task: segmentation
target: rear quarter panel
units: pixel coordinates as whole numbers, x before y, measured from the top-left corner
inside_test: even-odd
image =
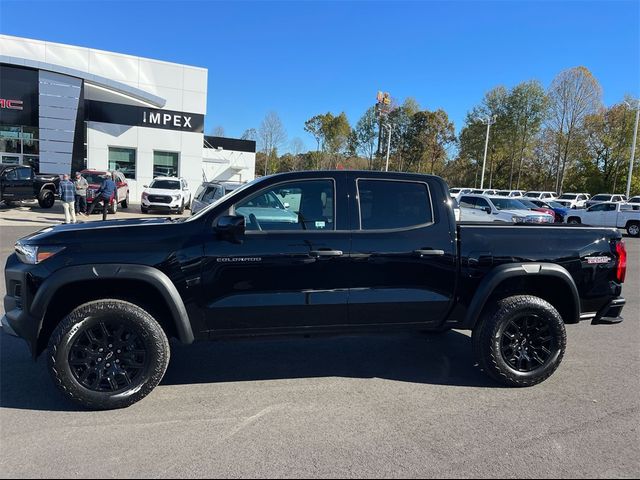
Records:
[[[615,281],[616,261],[614,241],[621,238],[621,234],[614,229],[565,226],[552,224],[540,226],[528,225],[519,226],[494,224],[484,225],[463,225],[459,225],[460,276],[459,303],[467,307],[486,274],[493,268],[501,264],[529,262],[546,262],[558,264],[566,269],[575,281],[581,299],[581,312],[591,312],[599,310],[611,299],[612,291],[621,288]],[[588,263],[588,257],[608,257],[612,260],[608,262],[596,264]]]

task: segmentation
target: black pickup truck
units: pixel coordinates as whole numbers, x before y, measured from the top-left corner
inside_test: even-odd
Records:
[[[175,337],[183,343],[234,337],[371,333],[375,332],[473,330],[472,342],[480,367],[497,381],[510,386],[530,386],[546,380],[559,366],[566,348],[565,324],[588,320],[594,323],[618,323],[624,303],[621,292],[626,270],[626,251],[620,233],[614,229],[548,225],[456,224],[447,185],[439,177],[394,173],[340,171],[291,173],[261,178],[239,188],[188,219],[120,220],[51,227],[20,240],[6,264],[5,330],[26,339],[34,358],[46,350],[51,374],[62,393],[87,407],[101,409],[125,407],[143,398],[159,383],[169,362],[169,337]]]
[[[31,166],[7,164],[0,164],[0,200],[9,206],[18,201],[33,199],[37,199],[41,208],[52,208],[55,202],[55,197],[60,180],[59,176],[54,174],[36,174]]]

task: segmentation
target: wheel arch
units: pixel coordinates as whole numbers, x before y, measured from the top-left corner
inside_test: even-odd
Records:
[[[120,264],[105,264],[68,267],[60,270],[48,278],[40,287],[32,302],[30,310],[31,314],[39,320],[37,342],[33,351],[35,357],[45,349],[49,337],[62,318],[76,307],[90,300],[98,300],[100,296],[118,297],[124,300],[137,300],[143,308],[150,310],[170,336],[174,336],[187,345],[195,340],[191,324],[183,301],[175,286],[165,274],[156,268],[142,265]]]
[[[557,309],[566,324],[578,323],[580,318],[580,299],[577,287],[573,279],[567,270],[560,265],[548,263],[519,263],[498,266],[488,273],[476,291],[468,308],[463,324],[465,329],[473,329],[485,309],[489,307],[496,301],[507,296],[525,294],[537,296],[547,301]]]

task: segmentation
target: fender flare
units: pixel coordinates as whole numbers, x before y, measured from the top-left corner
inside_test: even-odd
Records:
[[[59,289],[68,284],[81,281],[112,279],[123,279],[144,281],[150,284],[161,294],[169,308],[180,341],[185,344],[193,343],[194,336],[191,324],[183,301],[173,282],[163,272],[150,266],[133,264],[97,264],[66,267],[57,271],[45,280],[39,288],[31,304],[30,312],[39,322],[37,331],[39,336],[47,309],[52,299]]]
[[[53,192],[55,196],[55,194],[57,190],[56,186],[54,183],[48,182],[50,183],[45,183],[41,186],[39,192],[37,193],[41,193],[44,190],[48,190]]]
[[[520,277],[538,276],[539,277],[552,277],[561,279],[570,288],[574,313],[572,319],[565,319],[565,323],[578,323],[580,316],[580,299],[578,290],[575,282],[568,271],[563,267],[559,265],[550,263],[512,263],[498,266],[489,272],[477,289],[467,310],[463,324],[463,328],[470,329],[474,328],[479,317],[485,306],[487,301],[498,286],[505,280]]]

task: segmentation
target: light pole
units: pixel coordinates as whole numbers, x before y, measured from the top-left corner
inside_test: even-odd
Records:
[[[490,126],[495,123],[497,116],[493,114],[493,117],[487,117],[481,121],[482,123],[486,123],[487,125],[486,141],[485,144],[484,155],[482,171],[481,180],[481,184],[480,188],[484,190],[484,182],[486,163],[488,148],[489,140]]]
[[[385,171],[388,172],[389,165],[390,147],[392,131],[392,124],[385,124],[384,127],[388,129],[388,139],[387,143],[386,162]]]
[[[640,98],[636,108],[636,115],[632,147],[627,183],[626,194],[627,198],[631,197],[630,196],[631,184],[635,155],[636,143],[638,130],[638,126],[640,118]],[[625,102],[631,109],[631,105],[625,101]]]

